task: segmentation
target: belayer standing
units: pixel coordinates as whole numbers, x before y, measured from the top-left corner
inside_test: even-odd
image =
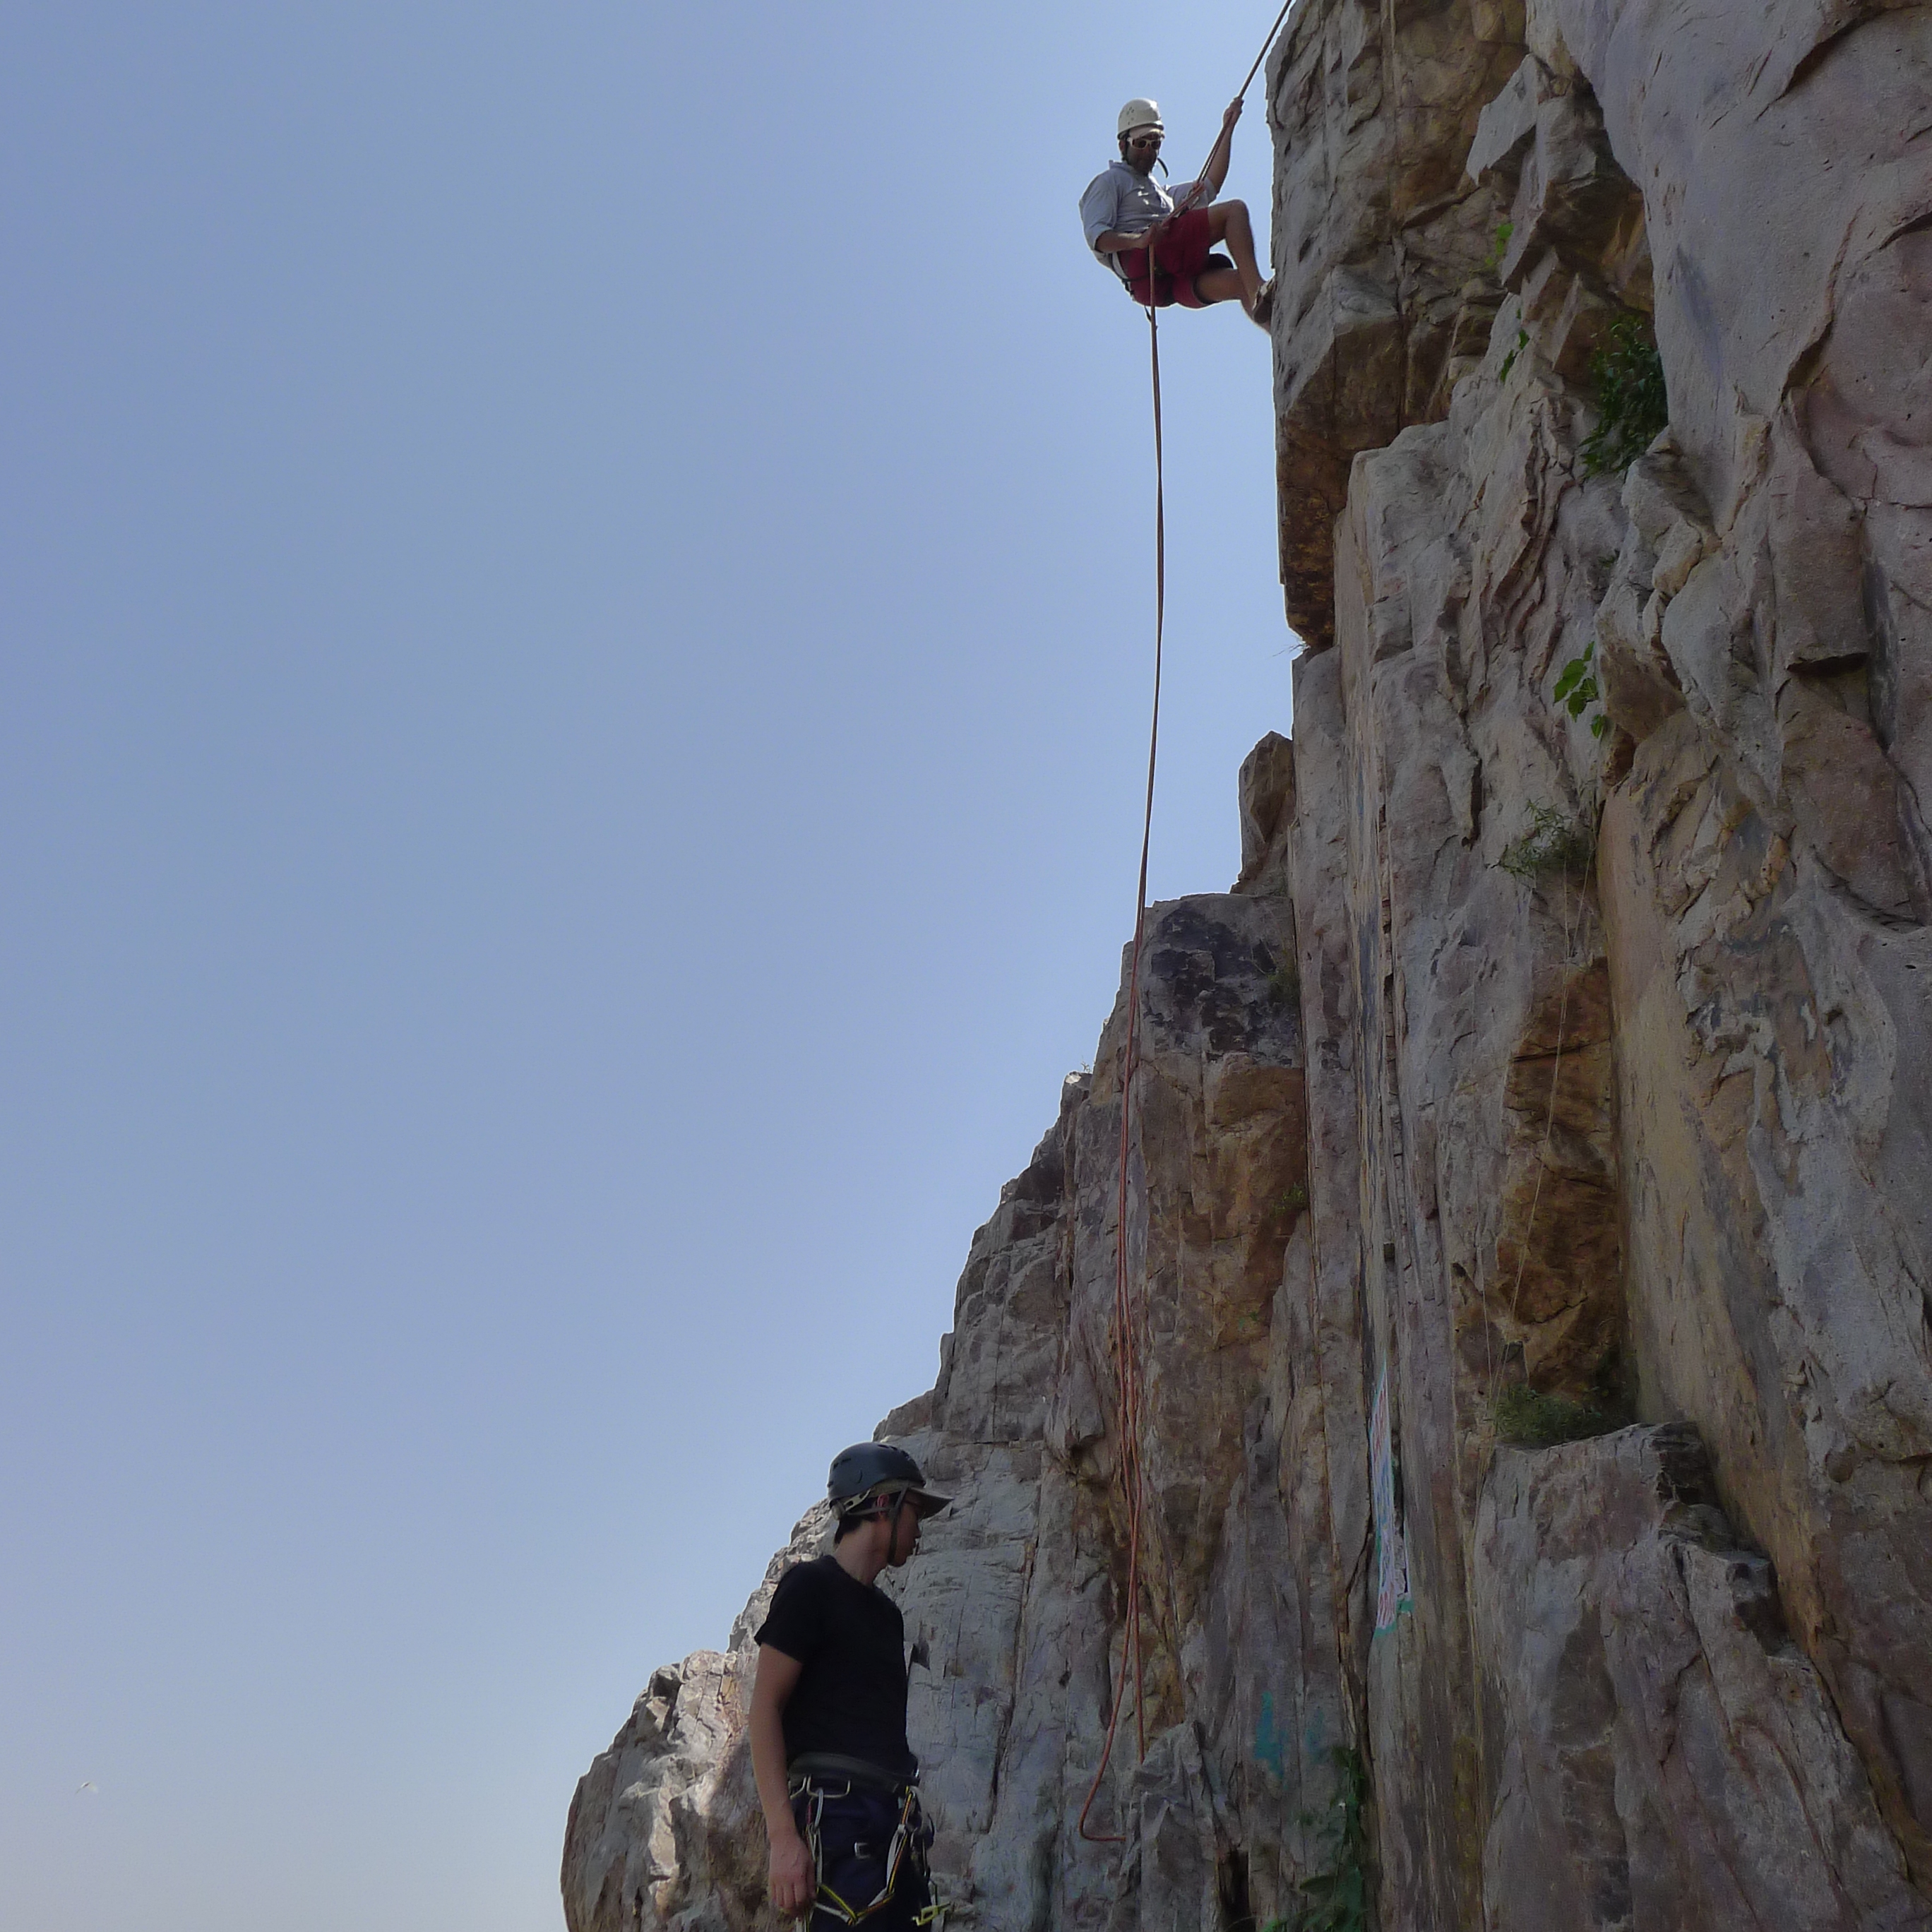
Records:
[[[1116,127],[1120,157],[1089,184],[1079,206],[1087,244],[1142,306],[1200,308],[1234,298],[1262,328],[1269,327],[1274,286],[1259,274],[1248,210],[1241,201],[1214,201],[1227,176],[1234,127],[1243,110],[1240,99],[1224,110],[1222,135],[1201,178],[1171,191],[1153,177],[1165,133],[1157,106],[1151,100],[1138,98],[1121,108]],[[1213,252],[1216,243],[1225,243],[1232,261]]]
[[[845,1449],[831,1464],[827,1498],[837,1520],[833,1551],[784,1572],[761,1628],[750,1720],[752,1762],[770,1839],[770,1898],[782,1913],[813,1912],[813,1932],[863,1921],[880,1932],[908,1932],[933,1916],[926,1855],[931,1834],[918,1805],[918,1766],[907,1741],[908,1671],[900,1610],[875,1584],[883,1570],[904,1564],[917,1547],[921,1520],[946,1507],[950,1499],[927,1492],[918,1464],[902,1450],[874,1442]]]

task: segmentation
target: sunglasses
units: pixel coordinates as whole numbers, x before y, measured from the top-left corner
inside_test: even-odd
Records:
[[[1156,134],[1129,136],[1128,145],[1132,148],[1158,147],[1162,144],[1163,135]]]

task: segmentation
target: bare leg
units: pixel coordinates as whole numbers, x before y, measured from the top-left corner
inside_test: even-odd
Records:
[[[1195,291],[1204,303],[1212,304],[1235,299],[1246,303],[1248,295],[1238,270],[1224,267],[1205,270],[1195,279]]]
[[[1252,228],[1246,205],[1238,200],[1209,206],[1210,233],[1215,242],[1225,242],[1234,262],[1238,284],[1238,292],[1244,307],[1250,308],[1262,284],[1256,257]],[[1205,297],[1209,274],[1200,278],[1200,291]],[[1224,296],[1216,296],[1214,300],[1228,298]]]

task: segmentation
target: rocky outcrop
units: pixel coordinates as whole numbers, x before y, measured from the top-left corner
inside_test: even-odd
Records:
[[[765,1921],[766,1860],[762,1817],[751,1770],[745,1724],[757,1658],[754,1640],[783,1570],[815,1552],[830,1537],[830,1516],[821,1504],[802,1518],[732,1629],[727,1653],[701,1652],[654,1672],[624,1727],[580,1782],[570,1809],[562,1882],[566,1922],[573,1928],[663,1925],[695,1905],[704,1926],[736,1931]]]
[[[1280,893],[1192,898],[1150,910],[1130,1149],[1129,1262],[1144,1282],[1144,1453],[1153,1556],[1142,1576],[1147,1656],[1138,1696],[1130,1689],[1110,1774],[1093,1790],[1123,1664],[1126,1543],[1116,1486],[1114,1328],[1124,1002],[1103,1034],[1094,1074],[1069,1078],[1057,1121],[972,1245],[936,1388],[881,1425],[960,1500],[929,1527],[917,1562],[894,1579],[915,1660],[909,1718],[938,1837],[933,1859],[964,1924],[1106,1923],[1120,1900],[1274,1895],[1292,1869],[1300,1814],[1325,1796],[1324,1752],[1348,1732],[1324,1578],[1298,1576],[1294,1545],[1328,1538],[1314,1388],[1296,1388],[1294,1342],[1308,1319],[1283,1288],[1282,1256],[1308,1212],[1304,1089],[1290,911]],[[578,1932],[653,1924],[735,1928],[752,1922],[761,1840],[741,1732],[762,1592],[740,1622],[730,1656],[700,1655],[653,1678],[625,1730],[580,1786],[566,1840],[567,1919]],[[1285,742],[1257,763],[1246,809],[1280,820],[1293,782]],[[1249,1876],[1241,1845],[1252,1836],[1275,1857]]]
[[[1698,1927],[1701,1932],[1744,1932],[1767,1925],[1904,1927],[1924,1922],[1924,1902],[1910,1888],[1899,1849],[1875,1816],[1866,1777],[1837,1720],[1820,1672],[1788,1634],[1767,1559],[1739,1544],[1714,1498],[1702,1444],[1682,1424],[1635,1429],[1535,1455],[1502,1450],[1479,1514],[1472,1579],[1476,1640],[1499,1686],[1506,1742],[1484,1851],[1483,1923],[1502,1932],[1553,1932],[1607,1924]]]
[[[1406,424],[1440,416],[1466,361],[1486,344],[1498,292],[1484,272],[1504,203],[1464,172],[1480,112],[1521,60],[1522,0],[1453,0],[1439,5],[1363,4],[1363,0],[1304,0],[1268,62],[1268,76],[1277,155],[1273,216],[1274,265],[1282,290],[1276,310],[1276,394],[1282,569],[1289,625],[1317,649],[1333,638],[1333,526],[1346,500],[1352,458],[1388,442]]]
[[[1124,997],[1040,1149],[973,1244],[936,1388],[884,1423],[964,1499],[898,1584],[915,1640],[913,1718],[956,1926],[1140,1928],[1292,1924],[1310,1885],[1361,1883],[1384,1929],[1932,1928],[1932,496],[1924,487],[1932,270],[1932,9],[1838,0],[1306,0],[1271,60],[1283,580],[1298,628],[1293,742],[1269,734],[1242,770],[1238,889],[1155,908],[1142,981],[1124,1231],[1118,1216]],[[572,1808],[565,1882],[572,1932],[754,1922],[758,1835],[739,1738],[746,1624],[731,1653],[659,1674]],[[1139,1664],[1130,1661],[1114,1277],[1117,1240],[1128,1254],[1147,1485]],[[1592,373],[1598,351],[1655,340],[1670,424],[1636,460],[1593,463],[1614,404]]]

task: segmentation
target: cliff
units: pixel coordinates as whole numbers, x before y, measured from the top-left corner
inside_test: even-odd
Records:
[[[1295,628],[1294,742],[1264,738],[1240,775],[1244,868],[1234,890],[1152,910],[1130,1136],[1127,1246],[1142,1332],[1145,1670],[1082,1835],[1127,1628],[1113,1284],[1124,1004],[968,1257],[938,1386],[881,1425],[962,1498],[896,1585],[914,1638],[913,1726],[956,1928],[1235,1928],[1285,1918],[1359,1882],[1384,1929],[1932,1928],[1932,833],[1931,9],[1825,0],[1305,0],[1270,60],[1282,578]],[[658,1672],[572,1806],[563,1884],[572,1932],[760,1924],[763,1848],[741,1731],[756,1617],[779,1567],[824,1530],[808,1516],[721,1653]],[[1660,369],[1669,426],[1619,451],[1616,372]]]

